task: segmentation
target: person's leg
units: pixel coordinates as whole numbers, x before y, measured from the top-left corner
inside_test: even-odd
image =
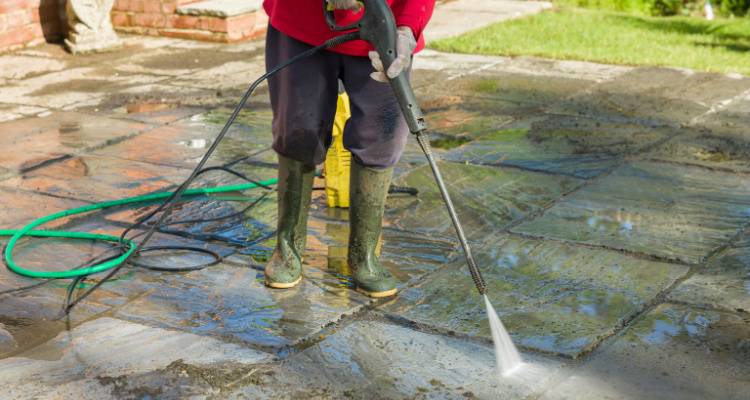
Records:
[[[265,268],[265,283],[272,288],[290,288],[301,282],[301,264],[306,241],[306,227],[315,167],[324,160],[326,149],[329,144],[333,121],[335,114],[338,89],[338,56],[323,52],[287,67],[268,80],[273,116],[273,148],[278,154],[279,161],[277,243],[276,248]],[[274,29],[269,25],[266,44],[266,65],[268,70],[311,47],[295,40]]]
[[[344,57],[344,84],[350,99],[352,115],[345,128],[344,141],[345,147],[352,152],[354,161],[351,166],[350,191],[350,231],[348,261],[358,290],[372,297],[393,296],[396,292],[396,281],[378,260],[376,249],[381,234],[384,208],[393,168],[403,152],[408,135],[408,128],[389,84],[377,82],[369,78],[372,68],[368,58]]]

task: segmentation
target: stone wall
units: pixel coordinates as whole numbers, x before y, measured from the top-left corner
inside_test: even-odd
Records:
[[[47,41],[59,41],[63,38],[64,17],[64,0],[0,0],[0,51],[10,50]]]

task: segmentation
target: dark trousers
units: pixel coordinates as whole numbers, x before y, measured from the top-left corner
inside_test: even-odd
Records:
[[[335,114],[339,86],[338,81],[342,81],[350,100],[351,114],[344,131],[344,145],[353,155],[356,162],[367,167],[380,168],[389,167],[397,163],[402,154],[408,135],[408,128],[389,84],[375,81],[369,76],[373,69],[368,57],[349,56],[327,51],[321,51],[284,69],[269,79],[270,98],[273,112],[273,147],[276,152],[286,157],[311,165],[322,164],[332,139],[331,135]],[[266,42],[266,68],[269,69],[312,47],[280,32],[269,25]]]

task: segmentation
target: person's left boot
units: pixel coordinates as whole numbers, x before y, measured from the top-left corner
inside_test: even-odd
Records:
[[[350,208],[349,213],[350,227],[348,263],[352,270],[354,280],[357,290],[371,297],[377,298],[391,296],[396,293],[396,281],[392,276],[380,263],[376,252],[382,228],[382,222],[386,198],[392,175],[392,167],[382,170],[365,167],[353,161],[351,165],[350,186]]]

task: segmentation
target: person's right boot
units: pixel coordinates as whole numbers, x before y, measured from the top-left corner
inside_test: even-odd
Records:
[[[377,169],[362,166],[356,162],[352,162],[350,180],[350,210],[349,214],[350,224],[348,263],[351,268],[356,289],[370,297],[377,298],[392,296],[397,293],[396,282],[392,275],[380,263],[377,253],[378,243],[381,235],[384,210],[387,194],[390,184],[393,168]]]
[[[314,166],[306,166],[301,162],[279,155],[278,182],[278,209],[277,244],[274,252],[266,266],[264,272],[266,285],[273,288],[290,288],[297,285],[302,280],[302,256],[305,249],[307,217],[311,199],[311,194],[315,170]]]

